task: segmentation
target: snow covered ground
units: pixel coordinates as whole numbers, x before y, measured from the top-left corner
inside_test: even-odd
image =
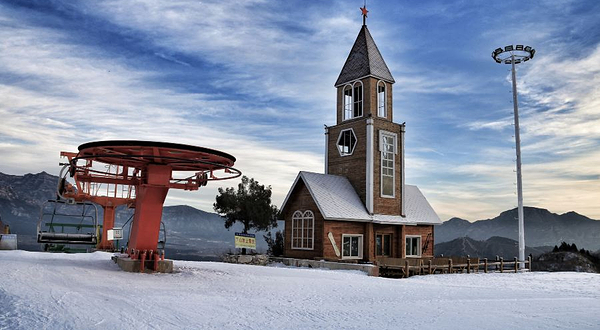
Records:
[[[174,261],[179,272],[171,274],[140,274],[122,272],[110,259],[111,254],[101,253],[69,255],[19,251],[0,251],[0,329],[290,329],[577,329],[600,329],[600,274],[567,273],[477,274],[418,276],[407,279],[389,279],[369,277],[359,272],[273,267],[248,266],[206,262]]]

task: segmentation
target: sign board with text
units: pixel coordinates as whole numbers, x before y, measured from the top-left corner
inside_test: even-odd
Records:
[[[243,248],[256,249],[256,241],[255,234],[254,234],[235,233],[235,248]]]

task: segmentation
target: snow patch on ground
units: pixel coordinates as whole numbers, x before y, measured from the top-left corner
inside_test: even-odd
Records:
[[[473,329],[477,328],[494,329],[600,329],[600,274],[572,273],[468,274],[417,276],[407,279],[390,279],[369,277],[360,272],[302,268],[253,266],[207,262],[175,261],[176,274],[143,274],[122,272],[110,259],[111,254],[99,252],[88,254],[56,254],[20,251],[0,251],[0,329],[270,329],[401,329]]]

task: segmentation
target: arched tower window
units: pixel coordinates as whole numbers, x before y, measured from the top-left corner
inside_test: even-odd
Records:
[[[363,86],[362,82],[358,81],[353,84],[353,118],[356,117],[361,117],[363,114]]]
[[[386,87],[385,82],[384,82],[380,80],[377,85],[377,92],[378,116],[381,117],[387,117],[387,108],[386,91]]]
[[[353,105],[352,94],[352,86],[347,84],[344,88],[343,102],[344,106],[344,120],[350,119],[354,116],[352,116],[353,112],[352,109]]]

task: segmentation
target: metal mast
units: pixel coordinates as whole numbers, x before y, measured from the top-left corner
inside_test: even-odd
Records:
[[[512,87],[514,114],[516,153],[517,188],[518,206],[518,227],[519,237],[518,241],[519,247],[519,268],[524,269],[525,254],[524,219],[523,204],[522,183],[520,137],[520,133],[518,109],[517,84],[516,79],[516,70],[515,65],[533,58],[536,51],[529,46],[517,45],[514,47],[512,45],[501,48],[497,48],[491,55],[497,63],[511,64],[512,82]],[[504,57],[500,56],[504,53]]]

